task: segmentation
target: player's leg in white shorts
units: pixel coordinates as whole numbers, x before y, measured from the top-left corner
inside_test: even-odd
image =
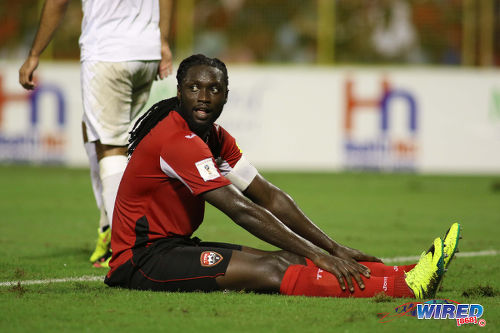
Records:
[[[142,109],[147,101],[152,83],[157,72],[158,61],[134,61],[114,63],[110,62],[97,62],[83,61],[82,66],[81,81],[84,113],[83,120],[86,126],[86,135],[91,145],[99,142],[104,145],[119,146],[126,147],[130,129],[142,113]],[[98,155],[88,153],[91,170],[93,188],[98,206],[104,206],[109,224],[112,219],[112,211],[119,183],[126,165],[127,159],[125,155],[117,155],[107,156],[98,160]],[[96,147],[88,147],[87,152],[94,152]],[[99,205],[100,201],[104,205]]]

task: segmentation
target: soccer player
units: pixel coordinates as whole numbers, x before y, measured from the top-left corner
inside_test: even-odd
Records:
[[[85,148],[89,159],[92,184],[96,201],[101,213],[96,248],[89,260],[97,267],[107,267],[111,257],[110,250],[111,225],[114,203],[118,186],[127,162],[127,146],[129,130],[142,113],[142,109],[147,101],[153,80],[157,77],[163,79],[172,73],[172,56],[167,39],[168,35],[172,0],[82,0],[83,18],[81,35],[79,40],[81,52],[81,84],[83,103],[83,135]],[[40,56],[51,40],[66,12],[69,0],[45,0],[38,30],[28,57],[19,71],[19,82],[25,88],[30,90],[35,88],[33,77],[34,72],[38,66]]]
[[[435,239],[429,251],[423,253],[417,265],[399,266],[386,266],[377,258],[336,242],[319,229],[300,209],[291,197],[262,177],[241,152],[232,136],[215,122],[222,112],[228,97],[228,76],[226,65],[219,60],[196,54],[183,60],[177,71],[177,96],[157,103],[136,123],[129,142],[130,159],[119,187],[115,207],[111,242],[113,253],[105,284],[139,290],[182,291],[245,290],[259,292],[278,292],[288,295],[347,297],[370,297],[382,292],[395,297],[415,297],[420,298],[433,296],[456,249],[460,231],[459,225],[455,223],[445,236],[445,246],[440,238]],[[234,221],[253,235],[283,250],[269,252],[234,244],[203,242],[191,236],[203,220],[205,200],[226,214]]]

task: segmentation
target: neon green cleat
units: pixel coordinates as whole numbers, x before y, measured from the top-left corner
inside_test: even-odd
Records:
[[[458,252],[458,242],[461,237],[460,235],[461,227],[459,223],[454,223],[448,230],[445,235],[443,239],[444,249],[444,268],[447,269],[456,252]]]
[[[93,266],[97,268],[109,268],[109,263],[112,257],[112,253],[111,250],[108,250],[104,256],[103,256],[93,263]]]
[[[110,250],[111,234],[111,228],[109,228],[103,232],[102,233],[98,227],[98,237],[96,247],[90,258],[90,262],[94,263],[106,256],[107,252],[111,251]]]
[[[436,238],[428,251],[423,253],[422,254],[416,266],[410,271],[406,273],[405,280],[408,286],[413,292],[417,299],[432,298],[434,297],[444,275],[444,259],[443,242],[440,238]]]

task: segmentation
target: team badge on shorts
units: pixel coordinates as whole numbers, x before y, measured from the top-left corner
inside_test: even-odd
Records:
[[[202,266],[205,267],[209,267],[217,265],[217,264],[223,260],[223,256],[218,253],[213,251],[205,251],[201,253],[200,261]]]

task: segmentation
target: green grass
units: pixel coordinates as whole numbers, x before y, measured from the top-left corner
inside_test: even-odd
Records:
[[[234,293],[165,293],[143,292],[107,288],[102,282],[69,282],[38,285],[0,287],[0,332],[54,332],[58,331],[121,332],[151,331],[166,332],[348,332],[383,331],[454,331],[458,329],[453,320],[420,320],[410,317],[399,318],[389,323],[380,323],[379,313],[394,312],[394,308],[411,300],[405,299],[332,299]],[[425,176],[401,174],[315,173],[263,173],[266,178],[293,196],[306,213],[324,230],[340,242],[381,257],[414,256],[429,246],[433,238],[441,235],[453,221],[459,221],[464,228],[460,251],[499,250],[500,192],[492,186],[500,177],[486,176]],[[0,166],[0,282],[10,281],[104,275],[105,271],[92,268],[88,261],[96,235],[98,213],[93,199],[87,170],[52,167]],[[497,256],[455,259],[437,297],[451,299],[463,303],[478,303],[484,306],[487,325],[483,329],[469,324],[459,330],[480,329],[485,332],[496,332],[500,323],[499,272],[500,264]],[[208,207],[204,223],[196,234],[204,240],[225,241],[268,249],[272,247],[251,236],[213,208]]]

